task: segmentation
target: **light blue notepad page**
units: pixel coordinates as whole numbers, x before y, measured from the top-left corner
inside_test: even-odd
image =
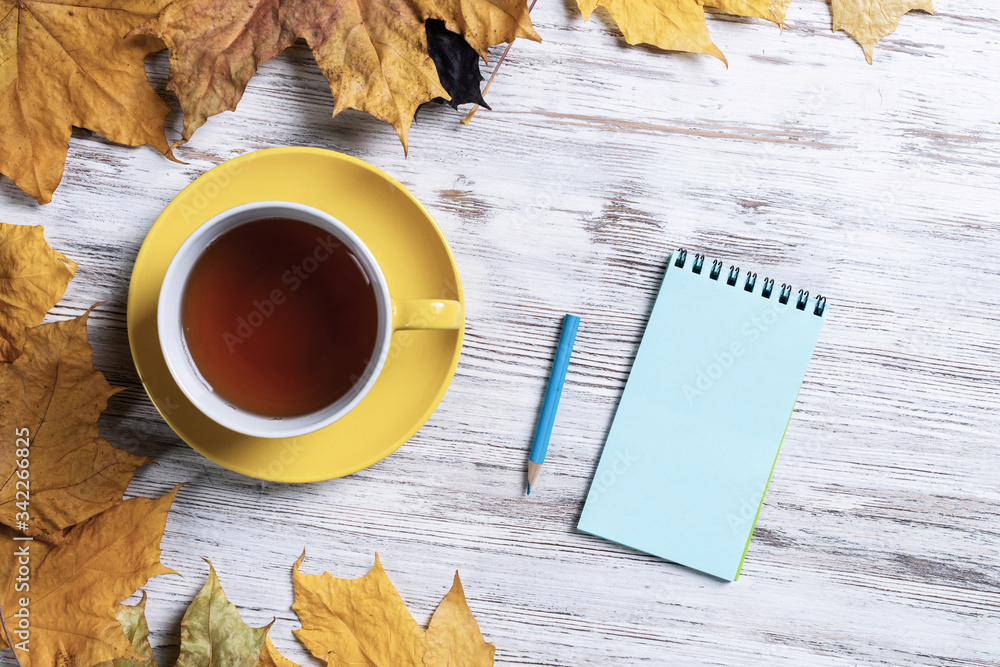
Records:
[[[633,365],[578,525],[584,531],[728,580],[737,579],[775,461],[824,318],[816,314],[817,298],[807,298],[804,310],[797,309],[798,291],[784,304],[779,303],[780,281],[767,299],[762,296],[763,279],[756,280],[752,292],[745,291],[746,275],[739,275],[734,286],[727,285],[728,270],[713,281],[709,263],[697,275],[691,257],[679,268],[676,253],[671,258]]]

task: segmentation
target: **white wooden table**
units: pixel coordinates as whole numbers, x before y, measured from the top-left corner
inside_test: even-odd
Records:
[[[304,570],[354,578],[368,571],[376,552],[417,619],[424,624],[459,569],[474,612],[501,665],[1000,665],[1000,220],[1000,21],[988,0],[940,0],[937,15],[910,14],[878,50],[872,67],[849,37],[831,33],[826,2],[794,0],[784,33],[762,22],[713,15],[709,29],[731,62],[624,46],[617,29],[599,15],[586,25],[570,2],[540,2],[532,16],[545,43],[517,43],[488,97],[496,112],[480,112],[468,128],[447,108],[425,110],[412,131],[409,159],[389,127],[356,112],[331,121],[332,99],[306,48],[297,47],[265,66],[252,81],[238,112],[214,118],[178,154],[188,165],[169,163],[149,148],[127,149],[78,130],[72,139],[65,178],[52,204],[40,208],[5,180],[0,185],[0,220],[45,225],[48,241],[81,265],[53,319],[77,315],[95,301],[108,301],[90,320],[96,363],[113,384],[133,387],[113,400],[100,425],[109,441],[160,463],[139,469],[128,494],[158,496],[184,480],[162,541],[164,563],[185,575],[151,580],[147,612],[159,664],[170,666],[178,653],[180,616],[207,574],[201,556],[213,560],[227,593],[252,626],[277,618],[270,635],[283,653],[305,666],[318,665],[294,639],[290,567],[305,547]],[[319,145],[367,160],[403,181],[435,214],[458,259],[467,295],[467,335],[457,374],[441,406],[422,430],[394,456],[349,478],[307,485],[262,483],[219,468],[187,447],[163,424],[138,384],[126,341],[126,292],[133,260],[152,220],[177,191],[212,166],[246,151],[281,145]],[[829,296],[830,310],[788,431],[740,581],[729,584],[577,532],[575,525],[669,251],[683,245]],[[564,311],[581,315],[583,322],[541,483],[530,499],[522,495],[527,450]],[[162,53],[148,64],[161,89],[168,73]]]

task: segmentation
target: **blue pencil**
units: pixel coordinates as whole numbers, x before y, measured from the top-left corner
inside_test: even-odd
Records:
[[[537,424],[529,456],[527,479],[527,493],[529,495],[544,461],[566,375],[572,349],[580,322],[580,317],[567,314],[564,318],[563,325],[555,357],[548,382],[542,407]]]

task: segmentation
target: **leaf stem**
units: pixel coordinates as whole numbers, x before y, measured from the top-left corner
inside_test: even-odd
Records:
[[[507,46],[498,61],[483,90],[483,97],[487,93],[502,64],[513,46],[514,40],[512,40]],[[461,122],[464,125],[468,125],[476,112],[481,107],[476,103],[467,115]],[[532,0],[528,8],[529,15],[538,0]]]

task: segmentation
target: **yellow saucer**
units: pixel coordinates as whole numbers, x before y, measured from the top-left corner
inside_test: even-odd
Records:
[[[351,228],[372,251],[382,268],[392,296],[397,299],[442,298],[464,302],[458,270],[445,238],[427,210],[397,181],[371,165],[342,154],[314,148],[273,148],[240,156],[205,173],[177,195],[153,224],[138,254],[130,282],[127,314],[128,336],[134,362],[147,393],[167,424],[192,448],[222,466],[249,476],[278,482],[306,482],[330,479],[354,473],[383,459],[412,437],[436,409],[453,376],[461,350],[464,330],[396,331],[385,366],[369,394],[346,416],[327,427],[302,437],[279,439],[257,438],[236,433],[209,420],[190,403],[169,374],[159,345],[156,316],[159,289],[168,264],[183,241],[199,225],[223,210],[251,201],[282,200],[303,203],[327,212]]]

